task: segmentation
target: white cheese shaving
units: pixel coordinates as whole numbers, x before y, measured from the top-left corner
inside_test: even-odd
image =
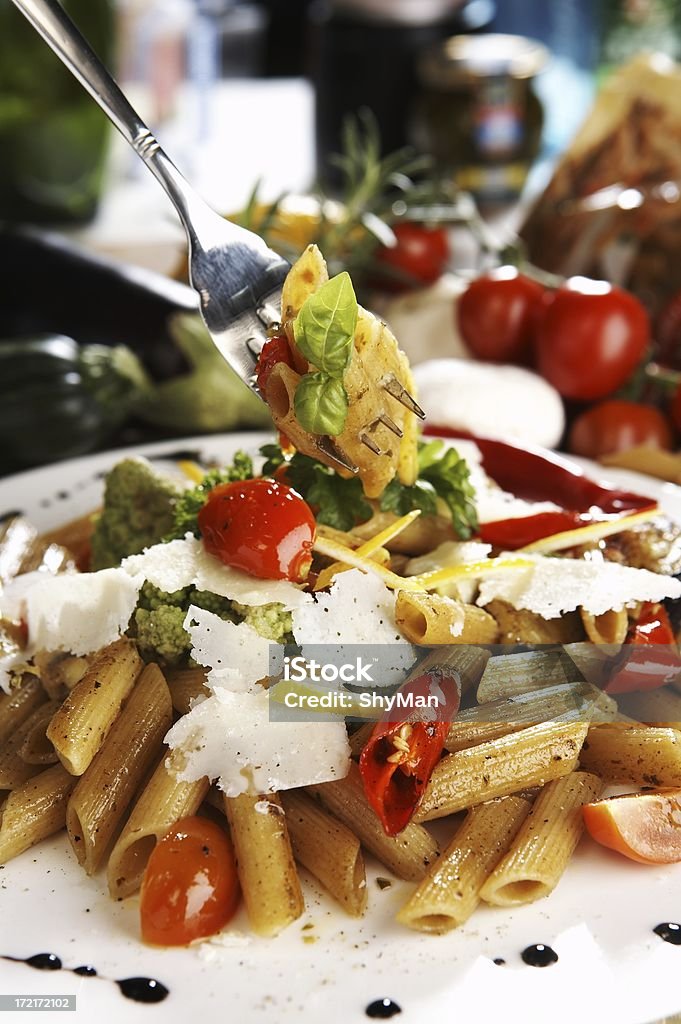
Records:
[[[610,610],[618,610],[641,601],[661,601],[666,598],[681,598],[681,582],[671,577],[610,562],[597,563],[573,559],[523,555],[534,562],[534,567],[521,569],[516,568],[485,576],[480,581],[478,604],[483,606],[495,599],[504,600],[517,609],[531,611],[548,620],[582,607],[596,616]]]
[[[80,656],[98,650],[114,642],[127,629],[130,618],[137,604],[138,593],[143,581],[142,576],[133,576],[119,568],[110,568],[94,573],[79,573],[50,576],[37,571],[20,577],[5,590],[0,601],[0,612],[14,618],[22,618],[27,622],[30,647],[25,655],[36,650],[64,650]]]
[[[380,653],[380,672],[374,681],[377,686],[388,686],[401,682],[416,659],[416,650],[403,637],[395,622],[395,596],[377,577],[353,569],[336,576],[328,593],[317,593],[315,603],[294,610],[292,616],[294,638],[302,646],[303,656],[310,646],[325,645],[327,660],[331,662],[343,661],[340,645],[368,645],[390,649]],[[308,654],[314,658],[320,651]]]
[[[226,565],[206,551],[202,542],[188,534],[184,539],[155,545],[145,550],[142,554],[129,556],[122,561],[121,568],[132,576],[140,575],[155,586],[167,592],[174,592],[189,585],[249,606],[258,606],[272,602],[279,602],[288,610],[302,606],[312,598],[295,585],[285,580],[263,580]]]
[[[269,675],[269,653],[272,642],[264,638],[245,622],[238,624],[222,619],[213,613],[193,605],[189,608],[184,625],[192,640],[191,656],[197,662],[210,670],[206,682],[210,689],[221,687],[235,692],[251,690],[259,680]]]
[[[266,690],[259,688],[255,692],[235,694],[221,688],[176,723],[165,738],[172,751],[168,766],[184,781],[194,781],[206,776],[218,781],[219,786],[230,798],[245,792],[259,793],[274,792],[339,779],[347,774],[350,762],[350,750],[344,722],[272,722],[269,718],[269,698]]]

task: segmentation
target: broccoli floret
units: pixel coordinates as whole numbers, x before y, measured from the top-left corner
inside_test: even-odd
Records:
[[[223,619],[236,622],[240,621],[240,617],[234,612],[232,602],[228,599],[214,594],[210,592],[192,589],[190,593],[190,598],[189,603],[211,612]]]
[[[185,610],[193,603],[190,599],[191,587],[186,587],[174,592],[164,592],[146,580],[139,593],[138,602],[138,607],[151,611],[167,605],[179,607]]]
[[[234,611],[248,624],[263,637],[277,643],[286,643],[292,641],[292,620],[291,613],[285,610],[281,603],[271,603],[258,606],[246,606],[233,602]]]
[[[141,552],[144,548],[160,541],[171,529],[174,519],[174,505],[181,492],[174,482],[157,473],[147,460],[140,458],[128,458],[115,465],[106,478],[103,509],[96,523],[91,543],[91,567],[95,570],[117,565],[124,557]]]
[[[134,625],[138,647],[143,657],[148,660],[160,660],[169,665],[175,665],[186,659],[191,647],[191,639],[183,626],[187,610],[176,605],[159,605],[152,610],[138,607],[134,614]]]

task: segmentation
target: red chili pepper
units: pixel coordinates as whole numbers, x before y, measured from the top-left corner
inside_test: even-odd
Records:
[[[551,501],[562,507],[561,511],[547,512],[514,519],[491,522],[480,525],[479,536],[483,541],[508,550],[514,550],[555,533],[653,508],[657,503],[651,498],[599,484],[590,479],[572,462],[554,454],[531,448],[522,448],[502,441],[477,437],[469,433],[444,427],[428,426],[424,432],[430,435],[471,440],[480,449],[484,471],[503,489],[527,501]]]
[[[662,604],[647,602],[642,605],[638,619],[631,625],[617,666],[611,675],[604,689],[606,693],[613,694],[652,690],[676,680],[681,672],[681,661],[668,615]]]
[[[408,684],[399,692],[432,693],[437,685],[444,694],[444,702],[439,705],[437,719],[426,721],[415,717],[413,713],[401,720],[387,720],[377,723],[360,756],[359,767],[368,801],[377,814],[386,833],[395,836],[406,827],[420,802],[433,770],[440,759],[449,727],[458,710],[460,695],[460,682],[457,676],[445,677],[439,672],[423,674]]]
[[[264,396],[268,379],[275,365],[282,362],[292,367],[292,354],[285,334],[276,334],[265,343],[259,355],[256,367],[256,378],[259,391]]]

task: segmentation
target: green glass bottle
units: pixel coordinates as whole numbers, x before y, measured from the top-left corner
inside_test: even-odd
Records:
[[[99,197],[106,153],[109,124],[103,113],[10,0],[0,0],[0,220],[37,223],[73,223],[86,221],[94,215]],[[114,23],[113,0],[62,0],[63,5],[101,58],[109,65],[113,52]]]

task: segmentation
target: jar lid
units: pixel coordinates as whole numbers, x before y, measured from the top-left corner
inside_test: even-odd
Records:
[[[421,79],[426,85],[440,89],[478,78],[507,76],[520,79],[533,77],[545,66],[549,55],[548,50],[541,43],[526,37],[504,34],[456,35],[425,50],[419,61],[418,68]]]

